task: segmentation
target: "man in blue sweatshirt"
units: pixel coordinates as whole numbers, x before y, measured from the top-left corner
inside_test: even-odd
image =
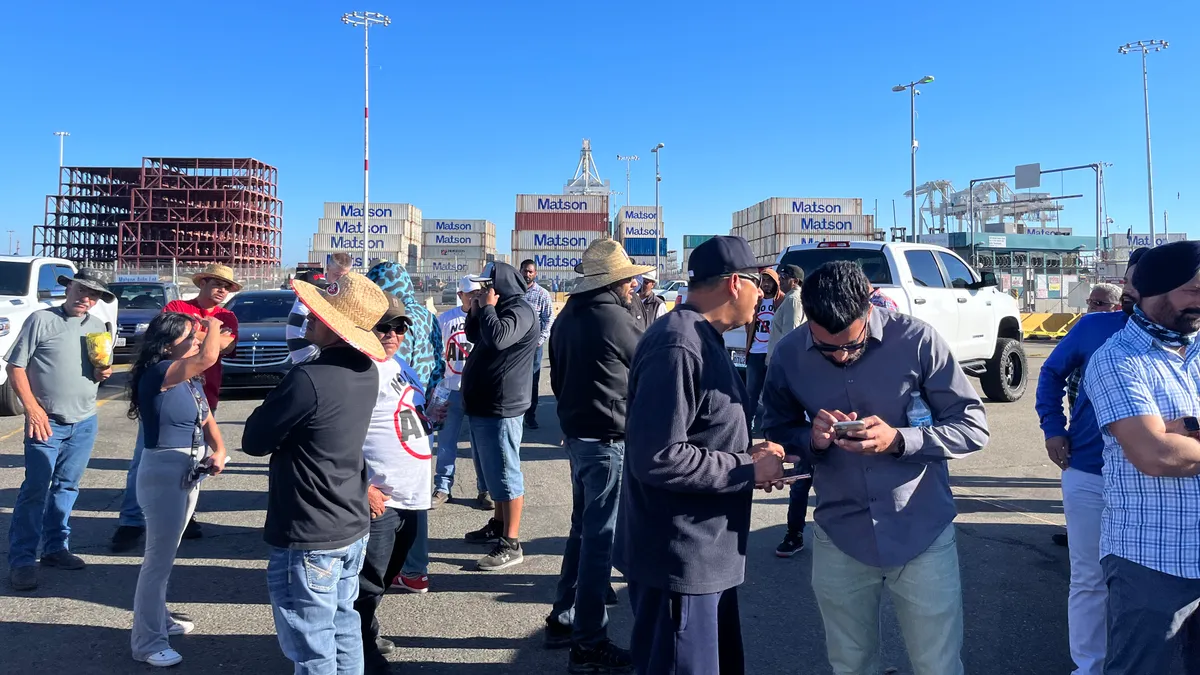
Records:
[[[781,479],[783,448],[770,442],[750,446],[749,420],[753,412],[751,400],[726,351],[721,334],[751,322],[761,295],[757,264],[744,238],[720,236],[701,244],[688,258],[689,300],[651,325],[640,341],[629,371],[625,464],[614,561],[628,581],[634,620],[630,652],[639,675],[737,675],[745,671],[736,588],[743,582],[753,488]]]
[[[1129,259],[1121,301],[1123,311],[1091,313],[1083,317],[1057,345],[1042,367],[1037,388],[1035,405],[1050,459],[1063,469],[1062,486],[1071,572],[1068,606],[1069,644],[1077,675],[1101,675],[1106,655],[1106,583],[1100,560],[1101,516],[1105,505],[1102,472],[1104,443],[1092,403],[1081,388],[1074,397],[1069,425],[1063,409],[1064,393],[1069,393],[1069,383],[1074,374],[1085,371],[1093,354],[1115,334],[1123,329],[1138,297],[1130,282],[1136,265],[1148,248],[1134,250]]]

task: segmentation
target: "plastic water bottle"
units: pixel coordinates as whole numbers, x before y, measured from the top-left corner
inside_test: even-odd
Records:
[[[451,393],[446,380],[442,379],[435,387],[428,407],[440,408],[446,406]]]
[[[910,399],[906,411],[909,427],[915,428],[922,427],[931,427],[933,424],[932,414],[930,409],[922,397],[919,390],[913,390],[910,395]]]

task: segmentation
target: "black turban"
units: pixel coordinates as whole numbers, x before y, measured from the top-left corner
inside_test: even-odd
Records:
[[[1136,266],[1140,260],[1150,249],[1149,247],[1141,247],[1134,250],[1130,255],[1126,266]]]
[[[1132,284],[1142,298],[1152,297],[1165,294],[1178,288],[1193,280],[1200,272],[1200,241],[1180,241],[1152,248],[1141,257],[1133,274]]]

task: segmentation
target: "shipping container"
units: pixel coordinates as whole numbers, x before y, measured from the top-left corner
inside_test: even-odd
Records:
[[[422,249],[422,258],[457,258],[477,260],[481,260],[485,259],[488,252],[483,247],[441,246],[424,246]]]
[[[617,239],[622,241],[626,239],[651,238],[665,235],[666,231],[666,222],[658,224],[659,229],[656,230],[656,223],[652,220],[650,221],[630,221],[618,223],[615,228]]]
[[[1133,249],[1141,247],[1157,246],[1178,241],[1183,241],[1187,239],[1186,233],[1179,232],[1167,233],[1155,233],[1152,245],[1149,233],[1133,233],[1132,237],[1127,231],[1119,234],[1113,233],[1108,237],[1110,248],[1129,248]]]
[[[510,258],[515,261],[521,261],[532,258],[539,271],[539,276],[544,272],[569,272],[574,275],[576,266],[582,262],[582,250],[573,251],[514,249]]]
[[[317,233],[362,235],[363,229],[363,222],[361,218],[344,219],[338,218],[318,218]],[[370,235],[392,235],[409,236],[409,229],[414,222],[391,219],[371,219],[369,227]]]
[[[360,235],[329,234],[319,232],[313,235],[312,250],[347,251],[357,250],[361,251],[364,247],[364,238]],[[406,241],[402,235],[373,235],[366,238],[370,251],[402,251],[407,250],[407,245],[414,242]]]
[[[605,238],[606,234],[600,231],[568,231],[552,230],[544,231],[522,230],[512,232],[511,246],[512,250],[568,250],[583,251],[596,239]]]
[[[629,238],[624,240],[623,244],[626,252],[631,256],[654,256],[655,252],[655,240],[652,236],[651,238]],[[664,258],[667,256],[667,242],[666,238],[661,238],[657,240],[659,244],[659,255]]]
[[[488,239],[486,233],[470,232],[457,232],[453,233],[433,232],[425,232],[423,236],[423,245],[428,246],[444,246],[451,247],[474,246],[484,246]],[[494,244],[494,236],[491,240]]]
[[[776,215],[826,215],[831,216],[862,215],[862,198],[814,198],[806,197],[804,198],[772,198],[761,204],[761,218]]]
[[[661,206],[657,209],[653,206],[626,206],[618,208],[615,220],[615,230],[617,239],[645,237],[655,237],[657,226],[665,230],[665,223],[658,220],[663,218]]]
[[[874,217],[869,215],[826,216],[785,215],[783,216],[771,216],[747,227],[749,238],[759,238],[772,234],[794,233],[799,234],[856,234],[860,235],[874,233]]]
[[[372,202],[369,206],[369,212],[370,220],[379,219],[413,220],[420,222],[422,218],[421,210],[412,205],[405,203],[376,203]],[[362,210],[362,201],[357,202],[324,202],[324,217],[330,219],[361,219],[363,215]]]
[[[474,232],[489,233],[494,236],[496,232],[496,225],[490,221],[479,219],[442,219],[426,218],[422,220],[423,232]]]
[[[559,194],[543,195],[517,194],[516,199],[516,213],[586,214],[599,215],[607,219],[609,212],[609,195],[565,195]]]
[[[326,261],[333,253],[346,253],[350,255],[352,262],[352,267],[361,272],[363,267],[361,250],[319,250],[314,248],[310,256],[319,261]],[[399,262],[407,267],[409,266],[409,257],[401,251],[371,251],[368,259],[373,262],[386,261]],[[414,263],[417,258],[413,258]]]
[[[593,231],[608,232],[608,214],[570,213],[515,213],[515,229],[519,231],[523,230],[540,231],[554,230],[571,231]]]
[[[718,235],[707,234],[705,235],[683,235],[683,245],[684,249],[693,249],[699,246],[700,244],[713,238]]]

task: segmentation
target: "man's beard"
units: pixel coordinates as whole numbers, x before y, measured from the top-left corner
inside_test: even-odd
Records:
[[[849,356],[846,361],[842,362],[835,361],[830,355],[824,354],[823,355],[830,363],[836,367],[842,368],[846,368],[852,365],[862,358],[866,351],[866,346],[864,345],[861,349]]]
[[[1200,331],[1200,308],[1191,308],[1180,312],[1173,318],[1172,325],[1165,327],[1186,335],[1194,334]]]

